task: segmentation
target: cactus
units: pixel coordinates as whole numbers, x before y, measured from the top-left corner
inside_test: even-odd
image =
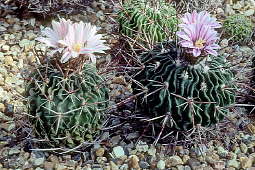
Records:
[[[232,82],[233,76],[227,67],[226,62],[223,58],[218,56],[216,57],[211,56],[201,61],[198,61],[194,64],[188,61],[182,49],[180,48],[172,42],[163,42],[158,45],[152,50],[143,54],[139,57],[144,66],[143,69],[134,76],[134,80],[139,83],[133,83],[134,93],[137,94],[138,103],[144,112],[145,113],[149,113],[149,117],[169,116],[167,124],[168,127],[180,130],[186,130],[191,128],[200,123],[203,126],[209,126],[218,122],[223,119],[228,112],[228,108],[226,108],[235,102],[235,87]]]
[[[97,74],[96,67],[91,64],[84,64],[82,71],[78,74],[70,74],[66,78],[60,70],[55,69],[53,65],[43,65],[37,69],[33,76],[32,80],[28,83],[27,90],[29,100],[28,105],[29,114],[35,118],[30,119],[34,125],[38,135],[46,138],[53,142],[50,144],[55,145],[63,144],[72,147],[79,144],[85,140],[91,140],[94,134],[97,134],[102,122],[102,118],[103,116],[102,111],[106,109],[107,103],[107,89],[102,86],[103,78]]]
[[[253,25],[251,20],[247,17],[241,14],[237,14],[227,17],[225,21],[224,22],[223,27],[225,31],[228,36],[233,37],[233,40],[236,41],[240,41],[250,39],[252,35],[253,31]]]
[[[149,1],[143,0],[130,0],[125,2],[123,6],[123,10],[118,13],[118,19],[120,26],[120,31],[124,34],[134,39],[138,40],[138,42],[144,44],[148,43],[153,45],[154,44],[173,37],[175,31],[177,31],[177,27],[178,21],[176,15],[176,10],[168,2],[168,4],[161,0],[153,3]]]

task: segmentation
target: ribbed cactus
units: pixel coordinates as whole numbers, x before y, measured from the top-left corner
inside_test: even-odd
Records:
[[[169,127],[184,130],[191,128],[196,124],[200,124],[203,126],[209,126],[222,120],[228,112],[228,106],[234,103],[235,99],[235,95],[233,81],[233,76],[222,57],[211,57],[211,60],[207,60],[199,61],[195,64],[190,63],[180,48],[171,42],[165,42],[158,45],[152,50],[141,55],[140,58],[144,68],[133,77],[138,83],[133,83],[134,93],[138,94],[144,93],[138,97],[138,104],[143,108],[144,112],[149,114],[148,117],[169,116],[167,124]]]
[[[101,125],[103,116],[102,111],[106,109],[107,103],[107,89],[102,86],[103,78],[97,74],[96,67],[90,64],[85,64],[82,71],[78,74],[71,74],[67,77],[64,77],[62,73],[50,65],[48,66],[44,65],[37,69],[27,87],[27,90],[29,102],[29,109],[30,115],[35,117],[31,119],[36,128],[38,134],[42,137],[48,138],[56,144],[64,144],[70,146],[74,146],[86,140],[91,140],[93,135],[98,132]]]
[[[146,43],[146,45],[150,44],[154,44],[173,37],[173,33],[177,31],[178,20],[177,20],[175,7],[174,9],[170,3],[166,3],[162,0],[157,1],[137,0],[128,0],[123,4],[123,8],[118,14],[118,19],[120,26],[120,31],[124,34],[132,38],[137,40],[141,43]]]

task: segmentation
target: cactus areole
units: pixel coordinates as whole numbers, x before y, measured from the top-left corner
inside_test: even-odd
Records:
[[[186,130],[191,128],[198,124],[205,126],[209,126],[218,122],[223,119],[226,114],[228,114],[228,107],[235,102],[235,95],[233,81],[233,76],[226,63],[225,59],[220,56],[208,56],[198,60],[191,59],[189,55],[183,53],[182,49],[172,42],[164,42],[159,44],[152,50],[143,54],[139,57],[143,65],[143,69],[138,72],[134,77],[137,83],[133,83],[134,93],[143,95],[138,95],[138,104],[147,115],[149,118],[162,117],[158,120],[167,120],[167,125],[168,127],[180,130]]]

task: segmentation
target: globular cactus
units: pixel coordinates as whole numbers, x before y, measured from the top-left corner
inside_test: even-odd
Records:
[[[252,20],[247,17],[241,14],[234,14],[236,15],[228,16],[224,22],[223,27],[227,35],[235,41],[241,41],[250,39],[252,35],[254,26],[253,25]]]
[[[123,4],[123,8],[118,14],[118,19],[120,26],[120,32],[136,40],[140,43],[145,44],[147,48],[149,43],[152,45],[158,42],[161,42],[170,38],[173,38],[174,34],[177,30],[178,21],[176,15],[176,11],[174,7],[172,7],[170,3],[166,3],[161,0],[153,2],[145,0],[128,0]]]
[[[54,68],[54,66],[45,64],[37,69],[27,87],[29,112],[31,116],[31,120],[36,130],[38,135],[51,141],[51,145],[56,145],[75,146],[86,140],[92,140],[93,135],[97,134],[103,119],[103,112],[107,106],[107,89],[102,85],[103,79],[97,72],[96,67],[91,64],[84,64],[83,69],[80,73],[76,74],[72,73],[66,77],[58,70]]]
[[[138,104],[147,115],[149,117],[153,118],[163,116],[161,120],[168,116],[167,123],[168,127],[182,130],[186,130],[191,128],[200,123],[203,126],[209,126],[218,122],[223,119],[228,112],[228,107],[235,102],[235,87],[233,83],[233,76],[228,67],[225,60],[221,57],[217,56],[217,57],[210,56],[207,60],[199,61],[196,63],[191,63],[186,59],[187,55],[183,53],[183,50],[172,42],[163,42],[158,45],[152,50],[143,54],[139,57],[143,65],[143,69],[134,76],[135,83],[133,85],[134,93],[138,95]]]

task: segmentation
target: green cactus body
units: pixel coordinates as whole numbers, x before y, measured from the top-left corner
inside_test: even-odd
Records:
[[[227,17],[225,21],[224,22],[223,27],[227,35],[233,37],[233,40],[236,41],[240,41],[248,39],[250,39],[252,35],[253,31],[253,25],[251,20],[247,17],[241,14],[237,14]]]
[[[118,20],[120,24],[120,31],[124,34],[132,38],[137,40],[141,43],[149,42],[150,44],[154,44],[170,38],[173,38],[174,34],[173,33],[177,31],[177,27],[178,21],[176,15],[176,10],[168,2],[168,4],[161,0],[153,3],[149,1],[143,0],[130,0],[125,2],[123,6],[123,10],[118,13]]]
[[[138,103],[143,109],[143,111],[153,117],[168,115],[169,116],[167,125],[170,127],[182,130],[187,130],[197,124],[201,124],[203,126],[209,126],[218,122],[223,119],[228,112],[228,106],[234,103],[235,99],[234,86],[232,82],[233,76],[231,72],[226,68],[226,63],[223,58],[219,57],[212,58],[211,62],[204,60],[194,65],[187,62],[186,63],[181,50],[177,46],[170,42],[164,42],[148,52],[141,55],[140,58],[144,66],[143,70],[137,73],[134,78],[138,83],[133,83],[134,93],[138,94],[144,91],[143,95],[138,96]]]
[[[102,112],[107,106],[107,89],[103,87],[100,87],[103,80],[97,73],[95,66],[89,64],[85,64],[80,74],[72,74],[67,78],[63,77],[61,73],[52,67],[41,66],[34,75],[32,81],[30,81],[27,87],[27,90],[29,102],[29,109],[30,115],[34,117],[31,120],[35,126],[37,133],[41,136],[52,140],[57,144],[65,144],[69,146],[74,146],[86,140],[91,140],[93,135],[97,133],[102,121],[103,116]]]

